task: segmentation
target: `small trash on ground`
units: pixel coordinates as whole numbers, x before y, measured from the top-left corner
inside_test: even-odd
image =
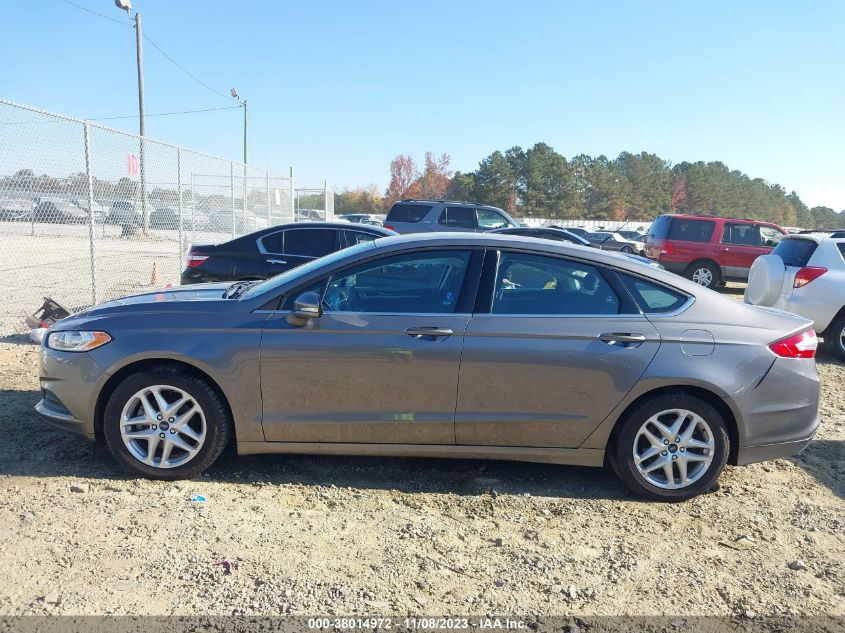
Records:
[[[195,494],[190,497],[190,501],[200,503],[202,503],[206,501],[206,497],[202,495],[198,494]]]
[[[211,566],[216,568],[217,567],[223,568],[225,575],[231,575],[233,569],[238,569],[238,562],[236,561],[234,562],[227,560],[214,561]]]
[[[70,315],[70,312],[49,297],[44,297],[44,303],[30,316],[26,317],[25,321],[28,327],[32,329],[41,328],[48,328],[56,322]]]

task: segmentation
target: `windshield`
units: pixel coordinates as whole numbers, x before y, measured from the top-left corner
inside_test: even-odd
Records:
[[[251,299],[264,293],[272,291],[303,275],[306,275],[325,266],[329,266],[345,258],[374,247],[375,241],[361,242],[351,247],[340,250],[320,258],[311,261],[305,264],[282,273],[254,285],[245,290],[238,298],[244,299]]]

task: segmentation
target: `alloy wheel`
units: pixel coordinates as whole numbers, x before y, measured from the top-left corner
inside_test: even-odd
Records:
[[[634,463],[640,476],[651,485],[664,489],[680,489],[688,487],[703,477],[711,465],[715,450],[715,439],[711,428],[702,417],[691,411],[684,409],[667,409],[652,416],[642,424],[634,440],[633,453]]]
[[[712,271],[704,267],[702,267],[695,270],[692,275],[692,280],[693,282],[706,287],[710,287],[713,282],[713,276]]]
[[[204,412],[194,397],[184,390],[168,385],[153,385],[142,389],[129,398],[121,413],[120,430],[122,441],[132,456],[142,463],[152,467],[166,469],[181,466],[193,459],[202,447],[206,437],[207,426]]]

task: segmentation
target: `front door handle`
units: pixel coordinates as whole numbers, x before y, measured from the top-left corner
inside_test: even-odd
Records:
[[[283,260],[275,259],[267,259],[266,261],[267,263],[276,264],[287,264],[287,261]]]
[[[639,344],[646,341],[646,337],[642,334],[622,333],[601,333],[598,338],[603,342],[611,345],[616,343],[633,344]]]
[[[450,336],[454,333],[452,329],[447,328],[429,327],[412,327],[404,330],[405,334],[414,338],[421,339],[430,337],[431,339]]]

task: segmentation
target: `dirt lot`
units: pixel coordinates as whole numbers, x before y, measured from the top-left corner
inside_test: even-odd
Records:
[[[823,356],[818,360],[823,382],[823,422],[818,438],[799,458],[726,470],[718,491],[678,506],[647,503],[632,497],[610,473],[584,468],[490,462],[275,456],[237,458],[228,454],[205,476],[191,482],[163,483],[126,479],[103,450],[48,427],[31,410],[37,399],[37,348],[9,336],[0,345],[0,437],[0,614],[441,614],[726,614],[746,619],[779,614],[845,614],[845,366]],[[194,493],[206,496],[204,504],[189,500]]]

